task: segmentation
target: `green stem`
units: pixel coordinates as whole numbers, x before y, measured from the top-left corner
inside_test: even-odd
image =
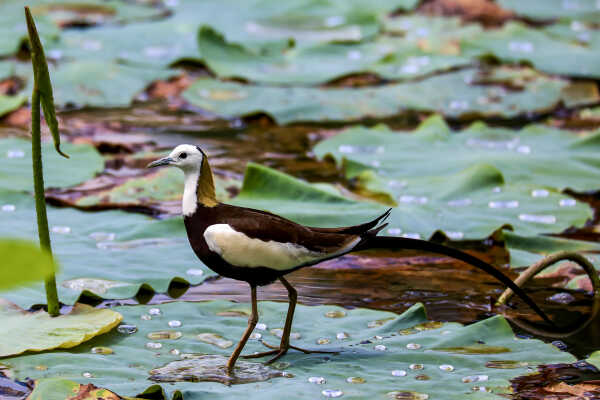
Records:
[[[40,126],[41,122],[40,109],[40,97],[37,82],[34,82],[34,88],[32,93],[31,110],[31,114],[32,120],[31,124],[32,144],[32,157],[35,199],[39,239],[41,248],[52,254],[46,208],[44,189],[43,170],[41,148],[41,137]],[[49,316],[55,316],[59,315],[59,305],[54,270],[45,280],[45,285]]]

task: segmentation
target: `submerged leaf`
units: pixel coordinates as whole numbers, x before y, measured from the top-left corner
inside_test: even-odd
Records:
[[[59,348],[71,348],[96,336],[108,332],[122,320],[122,316],[117,312],[107,309],[97,309],[84,304],[76,304],[68,314],[51,317],[43,310],[30,313],[7,301],[0,299],[0,315],[2,322],[0,329],[0,336],[4,339],[0,343],[0,357],[5,357],[29,351],[37,352]]]

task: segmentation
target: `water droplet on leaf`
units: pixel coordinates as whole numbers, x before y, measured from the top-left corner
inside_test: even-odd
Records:
[[[552,215],[543,215],[523,214],[519,214],[519,218],[521,221],[537,223],[546,224],[552,224],[556,223],[556,217]]]
[[[533,197],[548,197],[549,195],[549,191],[545,189],[534,189],[536,190],[532,190],[531,195]]]
[[[420,370],[424,369],[424,365],[422,364],[410,364],[409,367],[410,369],[415,370]]]
[[[320,338],[315,342],[319,345],[325,345],[330,343],[330,339],[326,338]]]
[[[570,199],[561,199],[559,202],[559,206],[562,207],[572,207],[576,205],[576,200],[574,199]]]
[[[168,322],[168,326],[174,328],[181,327],[182,325],[181,321],[177,320],[172,320]]]
[[[91,350],[91,352],[95,354],[99,354],[106,355],[113,354],[114,352],[111,348],[107,347],[93,347]]]
[[[366,382],[367,381],[363,378],[359,377],[348,377],[346,380],[346,382],[353,384],[362,384]]]
[[[125,334],[133,334],[137,332],[137,326],[134,325],[122,324],[117,327],[117,331],[120,333]]]
[[[454,371],[454,367],[452,365],[446,364],[444,364],[439,366],[439,369],[443,371],[450,372]]]
[[[232,346],[233,342],[224,338],[218,334],[210,333],[201,333],[196,336],[197,339],[203,342],[214,345],[220,348],[227,348]]]
[[[386,351],[387,349],[385,345],[380,344],[375,346],[374,345],[374,349],[378,351]]]
[[[324,313],[325,317],[332,318],[342,318],[346,316],[346,314],[344,311],[340,310],[334,310]]]
[[[317,377],[313,376],[314,377],[309,377],[308,380],[309,383],[318,384],[325,384],[326,382],[325,378],[321,377]]]
[[[406,346],[407,349],[412,350],[417,350],[421,348],[421,345],[416,343],[408,343]]]
[[[82,375],[83,377],[88,378],[92,378],[94,377],[92,373],[88,372],[83,372]]]
[[[340,332],[336,334],[336,339],[340,340],[344,340],[350,337],[349,336],[346,332]]]
[[[153,318],[148,314],[143,314],[139,317],[143,320],[150,320]]]
[[[150,314],[152,316],[158,316],[162,314],[161,310],[158,308],[151,308],[148,310],[148,314]]]
[[[162,348],[162,344],[161,343],[153,342],[149,342],[147,343],[146,343],[145,347],[149,349],[158,349]]]
[[[21,150],[17,149],[13,150],[8,150],[7,153],[7,158],[22,158],[25,156],[25,152]]]
[[[4,212],[14,212],[16,210],[16,206],[11,204],[4,204],[6,205],[2,205],[1,210]]]
[[[467,376],[462,378],[462,382],[465,383],[481,382],[488,381],[488,376],[486,375],[470,375],[472,376]]]
[[[407,372],[404,370],[394,370],[391,372],[392,376],[401,377],[403,377],[407,375]]]
[[[71,228],[67,226],[53,226],[51,230],[52,230],[52,232],[60,234],[67,234],[71,233]]]
[[[199,269],[188,269],[186,272],[187,275],[194,276],[202,276],[204,272],[203,270]]]
[[[343,392],[341,390],[335,389],[326,389],[322,391],[323,396],[331,398],[335,398],[343,396]]]
[[[166,330],[164,331],[159,331],[151,332],[147,334],[147,338],[153,340],[175,340],[180,338],[183,336],[181,332],[177,331]]]

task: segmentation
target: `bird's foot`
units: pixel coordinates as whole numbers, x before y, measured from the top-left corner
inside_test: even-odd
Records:
[[[273,346],[263,341],[260,342],[267,347],[273,349],[269,351],[258,353],[246,355],[242,355],[241,357],[246,358],[260,358],[272,355],[276,355],[264,364],[270,364],[277,360],[288,352],[289,349],[293,349],[301,352],[306,354],[319,353],[328,354],[337,352],[333,351],[309,350],[301,348],[296,346],[290,345]]]

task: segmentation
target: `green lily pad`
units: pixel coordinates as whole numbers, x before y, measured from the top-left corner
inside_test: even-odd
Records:
[[[423,122],[413,133],[392,131],[383,125],[371,129],[359,127],[349,129],[315,146],[314,153],[321,157],[331,153],[340,163],[343,158],[374,168],[383,176],[393,176],[400,179],[421,176],[442,176],[459,172],[476,164],[483,163],[490,164],[499,170],[508,183],[523,183],[539,185],[541,190],[545,187],[554,187],[560,190],[568,188],[578,191],[590,191],[598,189],[597,177],[600,172],[600,166],[595,156],[600,149],[600,131],[592,132],[582,137],[565,130],[561,130],[542,125],[530,125],[518,131],[502,128],[494,128],[478,121],[462,131],[454,133],[440,116],[432,116]],[[541,192],[536,197],[543,198],[545,193]]]
[[[120,62],[136,66],[151,66],[159,68],[166,67],[180,59],[198,59],[197,32],[197,22],[178,21],[172,17],[165,20],[103,27],[83,30],[69,30],[62,33],[60,41],[51,44],[47,56],[59,60],[97,60],[107,62]]]
[[[76,304],[68,314],[64,314],[57,317],[52,317],[43,310],[30,313],[7,301],[0,299],[0,314],[3,322],[0,330],[3,340],[0,344],[0,357],[14,356],[26,352],[37,352],[61,348],[71,348],[109,331],[121,322],[122,316],[118,312],[107,309],[97,309],[84,304]]]
[[[524,83],[523,90],[507,92],[502,86],[489,81],[481,85],[476,81],[481,78],[479,71],[470,69],[435,76],[418,82],[391,84],[373,88],[331,88],[271,87],[250,85],[206,79],[199,79],[183,93],[183,97],[194,105],[227,117],[247,116],[264,112],[281,124],[302,121],[324,122],[329,121],[348,121],[369,118],[385,118],[400,114],[405,110],[422,111],[436,111],[453,118],[480,116],[510,118],[529,113],[542,112],[552,109],[559,103],[564,81],[549,78],[539,75]]]
[[[173,70],[161,70],[146,68],[141,68],[113,63],[97,61],[80,60],[61,64],[55,69],[50,70],[51,79],[54,89],[54,96],[57,106],[64,107],[68,105],[82,107],[86,106],[107,107],[124,107],[130,105],[135,95],[139,94],[154,81],[169,78],[177,73]]]
[[[547,0],[542,2],[530,1],[506,0],[499,0],[498,3],[502,8],[510,10],[521,16],[537,20],[572,19],[596,22],[600,19],[600,8],[595,0]]]
[[[289,85],[298,84],[303,85],[307,84],[311,85],[327,82],[345,75],[367,72],[375,73],[386,79],[414,78],[435,72],[470,64],[471,59],[451,54],[444,54],[421,50],[416,44],[407,44],[404,39],[394,38],[381,38],[375,41],[354,44],[324,43],[292,49],[282,52],[275,49],[258,53],[240,45],[226,42],[221,34],[208,27],[203,27],[199,34],[198,43],[202,60],[220,77],[235,77],[242,78],[255,82]]]
[[[8,0],[0,3],[0,55],[6,56],[11,55],[17,52],[22,44],[28,38],[27,27],[25,23],[24,6],[23,2],[18,0]],[[47,45],[56,40],[60,32],[58,28],[48,16],[44,15],[35,15],[35,21],[42,44]],[[28,6],[32,3],[28,1]]]
[[[76,145],[64,142],[62,149],[72,158],[66,159],[57,154],[52,143],[43,143],[42,150],[44,161],[44,179],[46,187],[60,187],[71,186],[89,179],[104,169],[104,160],[93,146],[85,144]],[[0,159],[2,159],[2,168],[0,172],[0,189],[19,191],[33,191],[33,182],[31,162],[31,142],[27,140],[12,138],[0,139]]]
[[[430,117],[412,135],[395,133],[383,126],[371,129],[363,128],[352,128],[320,143],[313,149],[320,158],[329,153],[339,161],[345,160],[346,173],[349,178],[355,178],[361,189],[387,199],[388,204],[398,203],[390,218],[387,233],[428,238],[439,229],[452,239],[485,238],[502,226],[509,225],[522,235],[561,231],[571,226],[582,226],[591,215],[589,207],[561,194],[558,190],[569,187],[579,190],[594,190],[595,184],[594,161],[589,152],[593,152],[594,135],[581,139],[569,133],[537,126],[527,127],[517,135],[507,130],[489,128],[478,122],[460,134],[450,134],[450,129],[440,117]],[[556,170],[549,170],[548,166],[554,165],[561,152],[564,160]],[[589,165],[581,164],[589,159]]]
[[[394,11],[412,9],[419,3],[415,0],[379,0],[366,3],[358,0],[346,1],[335,0],[313,1],[293,0],[282,2],[275,0],[261,0],[247,1],[241,9],[238,2],[234,0],[211,0],[199,2],[181,2],[171,8],[177,21],[192,21],[199,25],[208,25],[223,33],[227,41],[239,43],[254,51],[259,52],[265,47],[276,45],[281,49],[288,47],[289,43],[293,42],[295,46],[303,46],[309,44],[329,42],[357,42],[374,37],[380,30],[380,17]]]
[[[130,298],[142,290],[149,291],[166,292],[172,284],[197,284],[214,274],[197,259],[188,243],[183,221],[179,218],[159,221],[143,215],[116,211],[90,213],[68,208],[48,207],[48,217],[54,254],[62,269],[57,275],[59,299],[66,304],[72,304],[83,294],[97,298]],[[0,191],[0,236],[13,236],[36,241],[37,233],[34,198],[16,192]],[[4,297],[24,307],[45,302],[43,283],[3,292]]]
[[[418,392],[433,398],[464,399],[475,391],[478,398],[496,398],[497,394],[510,391],[510,379],[531,371],[539,364],[574,362],[574,357],[538,340],[516,340],[506,320],[498,316],[464,327],[456,323],[429,323],[423,305],[417,304],[401,315],[385,312],[362,309],[345,310],[332,306],[297,306],[293,331],[301,336],[292,343],[307,348],[338,351],[338,354],[303,354],[292,350],[276,366],[286,371],[287,375],[264,382],[226,386],[219,383],[179,381],[159,384],[169,397],[179,390],[188,399],[208,397],[212,399],[227,399],[241,397],[252,399],[277,398],[290,393],[299,399],[321,398],[324,392],[342,391],[343,398],[354,399],[395,397],[394,392]],[[140,315],[148,314],[153,306],[115,307],[124,317],[123,323],[137,326],[137,332],[128,334],[115,331],[72,349],[5,359],[17,379],[27,376],[37,379],[55,376],[81,383],[91,383],[123,395],[133,396],[150,387],[149,370],[161,368],[163,373],[169,363],[182,359],[192,361],[177,354],[196,353],[227,356],[231,350],[197,340],[198,333],[209,332],[233,341],[238,340],[246,326],[246,318],[216,315],[236,305],[225,300],[201,303],[172,303],[160,305],[150,320],[140,320]],[[274,327],[282,327],[287,303],[260,302],[260,322],[266,324],[266,330],[255,330],[268,343],[277,343],[279,338],[268,332]],[[179,339],[150,340],[146,337],[149,333],[164,329],[173,320],[181,322]],[[255,340],[250,340],[246,347],[247,354],[265,349]],[[111,355],[92,353],[91,348],[99,346],[108,347],[114,351]],[[325,315],[333,311],[346,314],[341,318],[330,318]],[[48,366],[46,370],[34,369],[39,365]]]
[[[0,239],[0,257],[3,261],[3,267],[0,271],[0,290],[26,283],[32,281],[42,281],[54,271],[54,262],[50,254],[42,250],[39,246],[32,242],[12,239]]]
[[[570,76],[590,78],[600,78],[600,55],[597,50],[576,42],[561,40],[555,36],[551,36],[545,31],[528,27],[521,23],[511,22],[499,30],[490,30],[463,41],[462,45],[466,54],[480,55],[485,54],[493,55],[503,61],[516,63],[527,61],[537,69],[549,73]]]

